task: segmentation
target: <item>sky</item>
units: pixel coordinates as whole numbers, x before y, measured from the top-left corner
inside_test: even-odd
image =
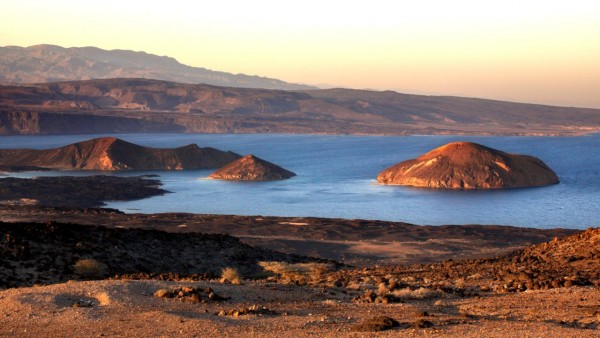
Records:
[[[165,1],[95,0],[3,0],[0,15],[0,45],[29,46],[39,44],[52,44],[68,47],[94,46],[106,49],[127,49],[174,57],[183,64],[227,72],[266,76],[296,83],[436,95],[453,95],[571,106],[600,108],[600,0],[565,0],[475,1],[455,0],[367,0],[304,0],[300,1],[274,0],[171,0]]]

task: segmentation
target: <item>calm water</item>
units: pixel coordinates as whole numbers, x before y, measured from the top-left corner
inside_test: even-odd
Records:
[[[286,181],[268,182],[229,182],[202,179],[209,175],[212,170],[160,172],[143,172],[159,174],[165,189],[174,193],[137,201],[108,203],[108,207],[117,208],[126,212],[182,212],[253,215],[308,216],[373,219],[403,221],[418,224],[501,224],[544,228],[553,227],[583,228],[600,225],[600,135],[580,137],[478,137],[444,136],[378,137],[295,135],[205,135],[185,134],[169,135],[127,134],[116,136],[131,142],[154,147],[174,147],[192,143],[246,154],[251,153],[294,171],[298,176]],[[458,140],[474,141],[500,150],[537,156],[556,171],[561,181],[559,185],[537,188],[496,191],[441,191],[377,185],[375,179],[379,171],[393,164],[419,155],[445,143]],[[98,135],[77,135],[73,136],[32,136],[0,137],[0,148],[51,148],[91,138]],[[108,173],[116,175],[135,175],[129,173]],[[14,175],[26,177],[41,173]],[[57,175],[62,174],[53,172],[42,175]],[[84,175],[88,173],[67,173]]]

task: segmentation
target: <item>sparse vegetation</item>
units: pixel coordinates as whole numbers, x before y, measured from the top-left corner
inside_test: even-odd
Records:
[[[222,270],[220,282],[221,280],[221,283],[228,283],[236,285],[241,285],[242,283],[242,279],[237,270],[237,269],[231,267],[228,267],[223,269]]]
[[[390,295],[394,297],[395,299],[400,300],[410,300],[427,299],[440,298],[445,297],[445,293],[439,290],[434,290],[422,287],[414,290],[408,288],[398,289],[391,292]]]
[[[280,277],[282,282],[287,283],[306,284],[312,281],[317,281],[327,272],[333,271],[334,267],[332,264],[326,263],[299,263],[293,264],[282,262],[259,262],[259,265],[266,271],[272,272]]]
[[[73,265],[73,269],[76,275],[82,278],[89,279],[94,279],[101,278],[105,277],[108,271],[108,267],[103,263],[99,261],[92,258],[81,258]]]

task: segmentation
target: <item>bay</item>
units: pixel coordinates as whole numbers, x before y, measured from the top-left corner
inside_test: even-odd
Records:
[[[431,225],[454,224],[498,224],[542,228],[565,227],[582,229],[600,224],[600,135],[573,137],[516,137],[430,136],[387,137],[380,136],[279,135],[266,134],[122,134],[116,135],[8,136],[0,137],[0,148],[51,148],[102,136],[114,136],[141,145],[155,147],[177,147],[191,143],[234,151],[242,155],[251,153],[292,171],[299,175],[289,180],[270,182],[231,182],[205,179],[213,170],[137,172],[102,172],[111,175],[124,175],[157,174],[167,190],[173,193],[136,201],[107,203],[107,207],[119,209],[126,212],[178,212],[278,216],[305,216],[387,220]],[[540,158],[557,173],[561,181],[558,185],[535,188],[486,191],[449,191],[378,185],[375,180],[379,171],[401,161],[418,156],[434,148],[453,141],[470,141],[508,152],[532,155]],[[16,177],[30,177],[40,175],[90,175],[98,172],[13,173]]]

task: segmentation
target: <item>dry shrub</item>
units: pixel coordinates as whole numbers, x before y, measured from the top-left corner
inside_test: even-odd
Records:
[[[463,278],[459,278],[454,281],[454,285],[459,288],[464,288],[466,285],[465,279]]]
[[[268,271],[278,275],[282,278],[284,282],[291,283],[305,284],[311,281],[319,281],[325,273],[333,271],[334,267],[332,264],[324,263],[300,263],[292,264],[284,262],[275,262],[259,262],[258,264],[266,271]]]
[[[362,285],[359,283],[355,281],[350,281],[346,286],[346,288],[353,290],[357,290],[361,289]]]
[[[421,287],[421,288],[414,290],[409,289],[411,288],[398,289],[391,292],[390,294],[394,297],[399,300],[414,300],[425,299],[440,298],[446,296],[442,291],[425,288]]]
[[[109,305],[111,300],[109,295],[105,292],[102,292],[95,295],[94,296],[97,300],[98,301],[100,306],[105,306]]]
[[[377,294],[381,296],[388,294],[390,292],[390,288],[384,283],[380,283],[377,292]]]
[[[221,278],[221,282],[224,283],[229,283],[237,285],[241,285],[242,283],[242,279],[237,270],[237,269],[231,267],[227,267],[227,268],[222,269]]]
[[[106,276],[108,271],[108,267],[103,263],[99,261],[92,258],[81,258],[74,264],[73,269],[76,275],[82,278],[87,278],[91,279],[98,278],[102,278]]]

